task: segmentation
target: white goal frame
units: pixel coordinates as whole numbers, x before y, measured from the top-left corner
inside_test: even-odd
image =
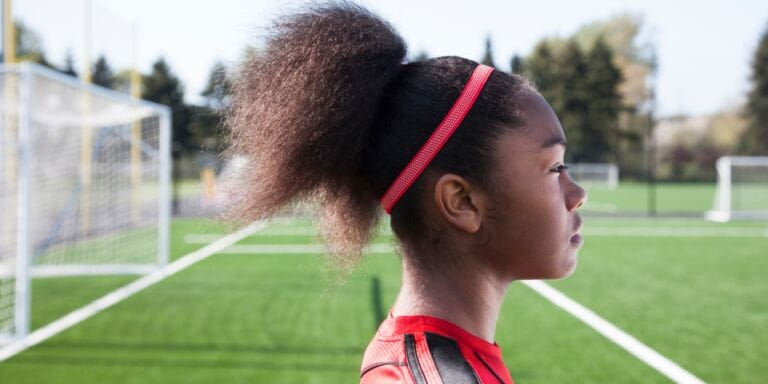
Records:
[[[613,189],[619,186],[619,169],[617,165],[612,163],[572,163],[567,165],[569,166],[568,172],[575,181],[581,183],[591,185],[603,185],[608,188]],[[604,173],[606,177],[605,180],[582,180],[579,175],[588,174],[596,174],[598,173]]]
[[[707,220],[719,222],[727,222],[734,219],[753,220],[768,220],[768,207],[764,210],[753,211],[735,210],[732,204],[732,195],[733,179],[732,170],[733,166],[746,167],[764,167],[768,168],[768,156],[725,156],[718,159],[716,163],[717,177],[717,183],[713,209],[706,212],[704,216]]]
[[[6,297],[9,289],[13,289],[13,325],[10,331],[0,329],[0,344],[24,338],[30,331],[32,277],[117,274],[145,274],[167,265],[169,260],[170,198],[171,159],[170,155],[171,133],[171,110],[166,106],[135,99],[127,95],[100,87],[84,83],[77,79],[32,63],[23,63],[18,65],[0,65],[0,76],[4,80],[0,90],[0,123],[4,130],[13,130],[10,140],[0,141],[0,171],[13,173],[12,180],[0,193],[9,192],[4,196],[0,195],[1,208],[15,205],[13,214],[3,218],[4,231],[12,231],[12,236],[0,232],[10,240],[0,238],[0,279],[6,279]],[[143,205],[138,205],[139,215],[150,212],[152,218],[151,233],[156,233],[156,256],[154,261],[105,262],[91,265],[74,263],[55,265],[35,265],[31,210],[35,204],[31,176],[35,166],[31,158],[36,155],[33,131],[38,117],[34,106],[43,103],[49,95],[35,94],[34,81],[45,81],[106,103],[120,107],[114,111],[105,112],[109,122],[105,123],[102,116],[75,113],[67,116],[53,116],[64,124],[72,124],[73,119],[83,118],[85,129],[97,131],[99,124],[131,127],[131,122],[151,117],[156,146],[152,148],[153,164],[157,164],[155,173],[157,180],[153,181],[150,202],[157,198],[156,208],[142,211]],[[131,135],[130,130],[122,144],[134,146],[140,162],[148,153],[141,138]],[[108,243],[115,240],[107,237],[98,241]],[[80,151],[84,151],[90,146],[82,145]],[[132,132],[142,132],[141,126]],[[137,196],[144,192],[136,190]],[[55,154],[55,149],[47,148]]]

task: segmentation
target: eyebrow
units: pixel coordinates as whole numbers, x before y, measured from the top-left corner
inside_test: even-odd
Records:
[[[542,149],[547,149],[553,147],[557,145],[562,145],[560,146],[566,147],[566,141],[564,137],[560,136],[556,136],[546,140],[542,145]]]

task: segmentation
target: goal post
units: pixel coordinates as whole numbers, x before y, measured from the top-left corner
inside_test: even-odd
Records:
[[[15,66],[0,66],[0,123],[4,132],[0,139],[0,279],[0,342],[24,337],[30,331],[31,279],[37,277],[112,274],[146,274],[168,263],[170,211],[170,113],[167,107],[139,100],[99,87],[85,84],[73,78],[31,63],[25,63]]]
[[[574,163],[569,165],[568,172],[575,181],[586,186],[592,186],[603,187],[612,189],[618,187],[619,181],[619,169],[617,165],[612,163]]]
[[[755,220],[768,220],[768,156],[726,156],[718,159],[716,163],[717,183],[714,201],[712,210],[705,212],[705,218],[712,221],[726,222],[734,219]]]

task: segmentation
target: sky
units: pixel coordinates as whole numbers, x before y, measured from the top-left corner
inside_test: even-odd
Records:
[[[388,20],[404,37],[411,53],[426,51],[432,56],[456,55],[478,60],[482,55],[486,36],[492,36],[496,66],[507,71],[512,54],[527,55],[540,39],[555,36],[566,37],[585,24],[626,12],[643,16],[641,39],[655,44],[659,62],[657,78],[657,111],[660,116],[710,114],[742,104],[749,89],[750,62],[761,34],[768,26],[768,0],[587,0],[577,1],[555,0],[483,0],[461,1],[429,0],[358,0],[364,5]],[[187,101],[198,102],[210,70],[217,60],[231,63],[239,59],[245,46],[256,41],[260,29],[267,26],[275,16],[290,10],[300,3],[274,0],[220,0],[214,1],[182,0],[14,0],[14,15],[40,34],[45,51],[54,63],[62,63],[67,51],[71,51],[77,64],[85,62],[84,3],[91,1],[91,61],[102,52],[117,69],[136,65],[145,73],[159,56],[163,56],[185,85]]]

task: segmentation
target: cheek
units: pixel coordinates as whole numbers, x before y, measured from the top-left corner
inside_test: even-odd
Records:
[[[557,184],[552,185],[543,184],[530,186],[524,190],[512,190],[510,196],[517,196],[509,199],[509,203],[504,213],[496,223],[498,229],[494,234],[496,246],[494,252],[497,263],[503,274],[514,279],[529,278],[552,278],[563,277],[573,269],[574,263],[568,255],[569,246],[568,241],[567,215]]]

